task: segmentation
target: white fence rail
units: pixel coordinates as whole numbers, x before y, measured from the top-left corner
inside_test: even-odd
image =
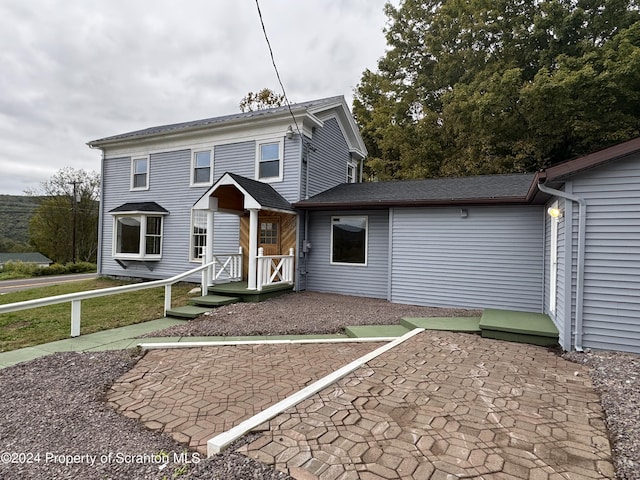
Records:
[[[232,281],[242,281],[242,272],[243,252],[241,246],[238,253],[234,254],[214,254],[208,274],[209,276],[209,285],[215,284],[217,280]]]
[[[161,287],[165,286],[164,312],[171,309],[172,285],[198,272],[202,272],[203,284],[206,280],[207,272],[214,262],[205,264],[186,272],[167,279],[108,288],[68,294],[8,304],[4,305],[0,305],[0,314],[46,306],[69,302],[71,303],[71,336],[76,337],[80,335],[81,315],[81,304],[82,300],[146,289]]]
[[[261,291],[264,286],[286,284],[293,284],[294,278],[294,249],[291,248],[288,255],[284,255],[264,256],[263,248],[259,248],[257,259],[257,290]]]

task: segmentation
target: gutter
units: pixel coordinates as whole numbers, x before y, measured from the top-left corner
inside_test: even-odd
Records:
[[[584,286],[584,270],[585,248],[586,226],[586,201],[582,198],[544,185],[544,183],[538,182],[537,186],[539,190],[545,193],[578,203],[579,207],[578,240],[577,265],[576,288],[576,305],[574,338],[575,350],[579,352],[583,351],[582,343],[583,335],[583,308]]]

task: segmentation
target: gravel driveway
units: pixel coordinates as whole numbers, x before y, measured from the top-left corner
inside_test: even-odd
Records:
[[[105,390],[136,363],[140,355],[132,352],[70,353],[57,354],[0,370],[0,403],[3,407],[0,417],[1,452],[13,452],[13,457],[1,456],[0,479],[59,479],[72,478],[95,479],[283,479],[288,477],[242,455],[228,452],[211,460],[200,459],[167,436],[144,429],[139,422],[122,416],[107,407],[103,398]],[[231,335],[335,332],[347,325],[378,323],[395,323],[403,316],[423,316],[476,315],[478,312],[432,309],[392,304],[377,300],[316,294],[299,294],[282,297],[260,304],[240,304],[221,308],[214,314],[155,335]],[[601,395],[611,439],[618,480],[636,480],[640,478],[640,355],[610,352],[583,354],[569,353],[564,357],[589,365],[594,385]],[[64,454],[96,455],[93,466],[90,458],[59,456]],[[185,460],[202,460],[197,464],[185,465]],[[169,465],[160,469],[166,459]]]

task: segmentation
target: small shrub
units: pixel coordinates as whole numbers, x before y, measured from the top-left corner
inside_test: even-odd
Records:
[[[43,275],[60,275],[66,273],[66,267],[61,264],[55,263],[47,267],[43,267],[34,272],[34,275],[40,276]]]
[[[12,273],[29,276],[34,274],[38,271],[39,267],[36,265],[28,263],[18,261],[16,262],[8,262],[4,264],[3,271],[5,273],[11,272]]]
[[[97,272],[97,265],[89,262],[78,262],[76,263],[70,263],[66,265],[67,269],[68,269],[68,273],[80,273]]]

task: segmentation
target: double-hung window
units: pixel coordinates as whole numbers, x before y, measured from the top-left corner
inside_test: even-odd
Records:
[[[207,233],[207,211],[204,210],[192,209],[191,236],[190,261],[195,262],[201,262],[205,256]]]
[[[191,181],[192,185],[209,185],[212,183],[212,179],[213,167],[212,169],[213,152],[210,150],[195,151],[193,154],[192,167],[192,174]]]
[[[147,190],[149,187],[149,161],[148,157],[142,157],[138,158],[133,158],[132,161],[131,190]]]
[[[119,215],[114,217],[115,226],[114,245],[114,258],[150,260],[160,259],[162,254],[163,215],[143,214],[131,215]]]
[[[366,265],[367,261],[368,227],[368,216],[342,216],[331,218],[331,264]]]
[[[347,165],[347,183],[357,183],[358,181],[358,173],[357,164],[353,163],[354,162],[349,162]]]
[[[256,178],[260,180],[271,181],[278,181],[282,180],[283,173],[283,143],[280,139],[275,141],[267,141],[257,143],[256,162]]]

